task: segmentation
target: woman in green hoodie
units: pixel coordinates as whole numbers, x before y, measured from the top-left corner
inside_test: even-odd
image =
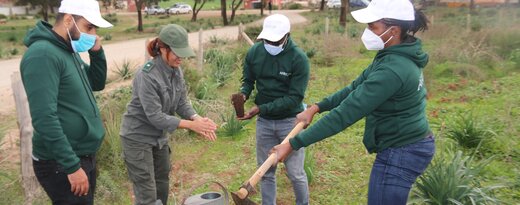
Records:
[[[368,50],[379,50],[373,62],[348,86],[324,99],[310,108],[297,115],[297,122],[303,122],[308,125],[317,112],[331,111],[306,130],[299,134],[288,143],[276,146],[270,151],[277,153],[281,161],[293,150],[297,150],[334,135],[350,126],[365,116],[366,122],[363,142],[367,150],[371,153],[378,153],[372,168],[368,191],[368,204],[406,204],[410,189],[415,180],[426,168],[430,163],[435,151],[434,139],[425,114],[426,100],[426,90],[424,83],[422,71],[428,61],[428,55],[422,51],[421,41],[413,35],[417,32],[427,30],[427,19],[421,11],[416,11],[409,0],[374,0],[365,8],[352,12],[353,17],[359,22],[368,24],[362,37],[362,41]]]

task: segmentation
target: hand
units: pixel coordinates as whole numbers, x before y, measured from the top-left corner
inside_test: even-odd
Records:
[[[101,37],[97,36],[96,37],[95,45],[89,50],[94,51],[99,51],[101,48],[101,39],[102,41]]]
[[[217,129],[217,125],[211,119],[204,117],[195,117],[193,120],[193,125],[190,129],[195,132],[202,136],[211,141],[215,141],[217,137],[216,138],[215,130]]]
[[[298,114],[297,113],[295,124],[302,122],[304,123],[304,128],[308,127],[308,126],[312,121],[314,116],[318,111],[319,113],[319,107],[316,105],[312,105],[311,107]]]
[[[256,105],[252,107],[251,110],[246,113],[245,114],[243,117],[237,118],[240,120],[245,120],[250,119],[259,113],[260,111],[257,105]]]
[[[290,143],[283,143],[273,147],[270,151],[270,154],[275,153],[276,153],[277,157],[277,162],[283,162],[292,151],[292,147],[291,147]]]
[[[88,194],[89,188],[89,183],[88,178],[82,167],[75,172],[71,174],[68,174],[68,179],[71,185],[71,192],[72,192],[77,196],[84,196]]]

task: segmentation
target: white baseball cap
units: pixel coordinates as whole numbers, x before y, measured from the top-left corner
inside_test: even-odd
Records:
[[[408,0],[372,0],[366,8],[361,9],[351,12],[351,13],[355,20],[361,23],[371,23],[379,20],[385,18],[407,21],[415,21],[415,12],[413,4]]]
[[[276,42],[283,38],[286,34],[290,32],[290,27],[291,27],[289,19],[285,16],[281,14],[274,14],[269,16],[265,19],[263,24],[263,28],[257,39],[264,39],[269,41]]]
[[[77,15],[81,16],[91,23],[98,27],[105,28],[112,27],[113,25],[104,19],[103,19],[101,15],[98,1],[94,0],[62,0],[59,9],[59,13],[63,13]]]

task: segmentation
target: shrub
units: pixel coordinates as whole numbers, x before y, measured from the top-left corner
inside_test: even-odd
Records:
[[[305,154],[304,169],[306,173],[309,185],[310,184],[311,184],[313,180],[314,176],[315,165],[316,165],[313,154],[312,150],[310,148],[306,148],[305,150]]]
[[[3,14],[0,14],[0,19],[7,19],[7,16]]]
[[[489,164],[491,158],[481,162],[474,162],[472,157],[464,156],[461,151],[457,151],[453,157],[444,156],[435,160],[425,172],[419,178],[415,185],[410,202],[412,204],[430,204],[434,205],[455,204],[496,204],[500,202],[497,198],[493,196],[493,191],[504,186],[482,186],[477,177],[482,171],[485,166]]]
[[[477,148],[477,146],[486,140],[491,136],[493,132],[484,127],[483,124],[476,119],[470,111],[468,114],[462,115],[457,116],[454,120],[447,125],[447,136],[452,139],[456,141],[460,146],[466,149],[472,149]]]
[[[111,13],[104,15],[104,19],[113,24],[116,24],[118,22],[118,18],[116,13]]]
[[[249,26],[243,31],[252,39],[256,39],[256,38],[260,33],[262,29],[262,27],[260,26]]]
[[[210,76],[217,84],[218,88],[219,87],[223,86],[232,75],[233,72],[235,68],[235,62],[236,60],[234,56],[229,54],[223,54],[214,52],[217,54],[212,57],[214,58],[208,58],[209,63],[212,65],[212,68]]]
[[[104,35],[104,40],[108,41],[112,40],[112,35],[109,33],[108,33]]]
[[[128,60],[124,60],[122,64],[121,65],[117,65],[116,63],[116,73],[119,77],[120,79],[125,80],[130,79],[133,75],[134,69],[135,71],[135,66]]]
[[[216,98],[216,91],[217,85],[212,83],[207,80],[201,80],[195,87],[194,92],[195,98],[202,100],[211,100]]]
[[[15,35],[11,35],[8,37],[8,41],[11,42],[16,42],[17,41],[17,37]]]
[[[292,3],[290,4],[286,7],[290,10],[295,10],[302,9],[303,7],[303,6],[297,3]]]
[[[14,48],[10,50],[10,54],[13,55],[13,56],[18,54],[19,52],[17,48]]]
[[[238,120],[235,113],[233,112],[228,113],[230,114],[221,114],[221,118],[224,123],[220,126],[222,127],[218,129],[219,135],[222,134],[225,136],[230,137],[234,139],[236,139],[237,135],[239,134],[246,124],[248,122]]]

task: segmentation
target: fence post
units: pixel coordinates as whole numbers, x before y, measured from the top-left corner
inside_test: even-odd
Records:
[[[432,15],[430,20],[430,24],[432,28],[434,25],[434,24],[435,20],[434,22],[435,18],[434,17],[436,16]]]
[[[202,28],[200,28],[199,33],[199,41],[198,58],[198,67],[201,72],[203,69],[203,62],[204,58],[203,53],[203,32]]]
[[[467,20],[466,24],[467,22],[466,27],[468,28],[466,28],[468,32],[471,31],[471,14],[467,14]]]
[[[22,184],[24,189],[25,195],[25,200],[24,204],[31,204],[34,199],[40,191],[40,187],[38,182],[34,174],[32,163],[32,140],[33,130],[27,97],[25,91],[19,72],[16,72],[11,75],[11,84],[15,101],[16,106],[17,118],[17,122],[20,132],[20,158],[21,164]]]
[[[329,33],[329,21],[330,23],[329,17],[326,17],[325,22],[325,37],[327,37]]]
[[[147,51],[147,49],[146,49],[149,43],[149,39],[146,39],[145,42],[144,61],[145,63],[150,60],[151,57]]]
[[[241,22],[238,27],[238,38],[237,38],[239,41],[242,40],[243,25]]]

